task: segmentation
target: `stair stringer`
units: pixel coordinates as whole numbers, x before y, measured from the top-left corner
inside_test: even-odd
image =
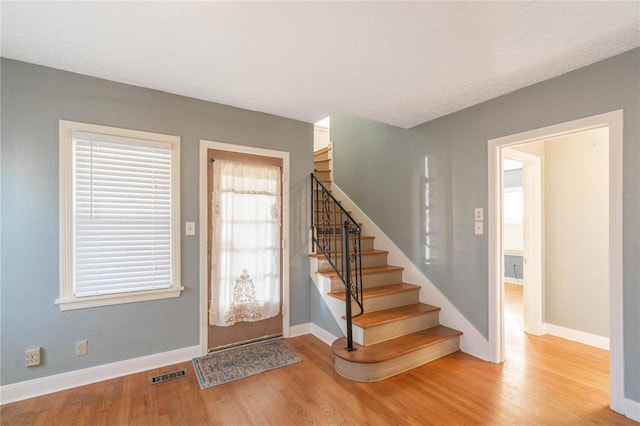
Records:
[[[404,267],[403,277],[404,281],[420,286],[420,302],[439,306],[441,308],[440,315],[440,322],[445,325],[459,330],[463,333],[460,340],[460,348],[464,352],[486,361],[491,361],[491,348],[488,340],[477,329],[422,272],[364,212],[340,189],[336,183],[332,182],[331,189],[334,196],[341,200],[343,206],[354,214],[362,224],[364,234],[375,236],[376,249],[388,250],[388,264]],[[342,331],[346,334],[346,326],[340,317],[344,314],[344,302],[339,316],[327,302]],[[320,289],[324,299],[333,299]],[[312,270],[312,278],[317,274]]]

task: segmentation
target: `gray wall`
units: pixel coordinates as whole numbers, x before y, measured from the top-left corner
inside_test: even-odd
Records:
[[[182,237],[182,280],[185,290],[180,298],[63,312],[53,303],[59,294],[59,270],[58,119],[65,119],[181,136],[181,221],[198,221],[198,146],[201,139],[287,151],[291,153],[291,325],[310,322],[310,288],[307,233],[307,213],[308,175],[312,170],[313,126],[306,123],[42,67],[2,58],[1,71],[2,168],[1,173],[2,220],[1,287],[1,384],[5,385],[21,381],[199,344],[199,314],[198,237]],[[24,350],[36,346],[44,347],[44,364],[30,369],[23,366]],[[80,358],[74,355],[75,340],[89,339],[89,354]]]
[[[344,335],[338,324],[332,314],[327,305],[322,298],[322,297],[316,286],[312,284],[310,294],[311,313],[312,323],[320,327],[330,333],[334,336],[339,337]]]
[[[624,202],[623,213],[624,253],[624,344],[626,397],[640,402],[640,261],[640,59],[640,48],[634,50],[407,130],[344,115],[331,116],[331,131],[335,157],[334,174],[337,183],[375,222],[485,336],[488,332],[488,302],[488,286],[487,281],[488,247],[487,235],[474,236],[473,219],[474,207],[487,208],[487,140],[624,108]],[[429,201],[430,219],[427,230],[425,222],[425,186],[428,182],[430,191]],[[431,237],[431,259],[424,259],[424,244],[427,231]],[[425,156],[429,163],[429,179],[425,179]]]
[[[543,162],[544,248],[544,322],[609,338],[610,327],[609,312],[609,136],[608,128],[601,128],[545,141]]]
[[[504,265],[505,269],[504,273],[504,277],[508,277],[516,279],[517,278],[522,284],[523,278],[523,256],[509,255],[504,255]]]

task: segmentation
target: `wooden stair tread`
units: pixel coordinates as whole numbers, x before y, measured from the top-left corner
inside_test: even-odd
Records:
[[[364,256],[376,255],[381,254],[388,254],[388,251],[384,250],[377,250],[373,250],[365,251],[361,251],[361,255]],[[313,257],[320,258],[324,257],[324,255],[320,253],[311,253],[310,252],[309,257]],[[334,254],[338,257],[342,257],[342,252],[339,252]]]
[[[329,172],[332,170],[330,169],[318,169],[314,167],[314,173],[317,172],[319,173],[324,172]]]
[[[363,299],[378,297],[394,294],[402,293],[412,291],[419,291],[421,287],[416,285],[405,283],[400,283],[398,284],[394,284],[376,287],[368,288],[363,289]],[[327,294],[341,300],[345,300],[346,293],[343,291],[332,291]]]
[[[390,272],[401,270],[405,268],[396,266],[388,265],[384,266],[380,266],[367,268],[361,268],[362,275]],[[316,274],[330,278],[337,278],[338,276],[337,272],[333,271],[321,272],[317,270]]]
[[[403,319],[409,318],[433,312],[439,311],[442,308],[422,303],[416,303],[383,310],[371,312],[367,312],[360,316],[353,318],[353,324],[358,326],[364,329]]]
[[[364,346],[354,343],[356,350],[351,352],[345,351],[346,343],[346,337],[338,338],[332,345],[332,350],[335,355],[347,361],[359,363],[377,363],[386,361],[434,344],[456,337],[461,336],[462,332],[440,325],[432,327],[372,345]]]
[[[314,151],[313,155],[316,156],[318,156],[330,151],[332,149],[328,147],[323,147],[325,148],[321,148],[316,151]]]

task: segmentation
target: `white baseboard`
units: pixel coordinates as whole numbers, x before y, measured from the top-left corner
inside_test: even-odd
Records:
[[[305,323],[299,325],[291,326],[289,329],[289,337],[295,337],[311,333],[311,323]]]
[[[26,381],[7,385],[0,387],[0,404],[5,404],[72,388],[149,370],[190,360],[195,357],[200,356],[200,346],[194,346],[146,356],[59,374]]]
[[[331,346],[335,340],[339,338],[317,325],[312,323],[311,326],[311,334],[318,338],[328,345]]]
[[[388,263],[404,267],[403,279],[409,283],[421,286],[420,297],[421,302],[435,305],[441,307],[440,321],[443,325],[451,327],[463,332],[460,342],[462,351],[484,360],[491,360],[491,350],[488,339],[480,333],[477,329],[440,291],[422,272],[365,213],[333,182],[331,188],[333,195],[342,201],[342,205],[354,215],[363,225],[364,234],[375,236],[376,249],[389,250]]]
[[[307,334],[311,334],[330,346],[338,338],[331,333],[327,331],[323,328],[313,323],[306,323],[290,327],[290,337],[295,337]]]
[[[625,398],[624,403],[624,415],[629,418],[638,422],[640,422],[640,402],[635,401]]]
[[[610,346],[609,338],[589,333],[560,326],[548,323],[543,323],[543,333],[552,335],[602,349],[609,350]]]

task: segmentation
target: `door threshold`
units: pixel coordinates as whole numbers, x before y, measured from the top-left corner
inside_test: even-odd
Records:
[[[283,333],[278,333],[276,334],[267,335],[260,337],[246,340],[216,347],[208,349],[208,353],[220,351],[228,349],[235,347],[247,345],[271,339],[283,337]]]

